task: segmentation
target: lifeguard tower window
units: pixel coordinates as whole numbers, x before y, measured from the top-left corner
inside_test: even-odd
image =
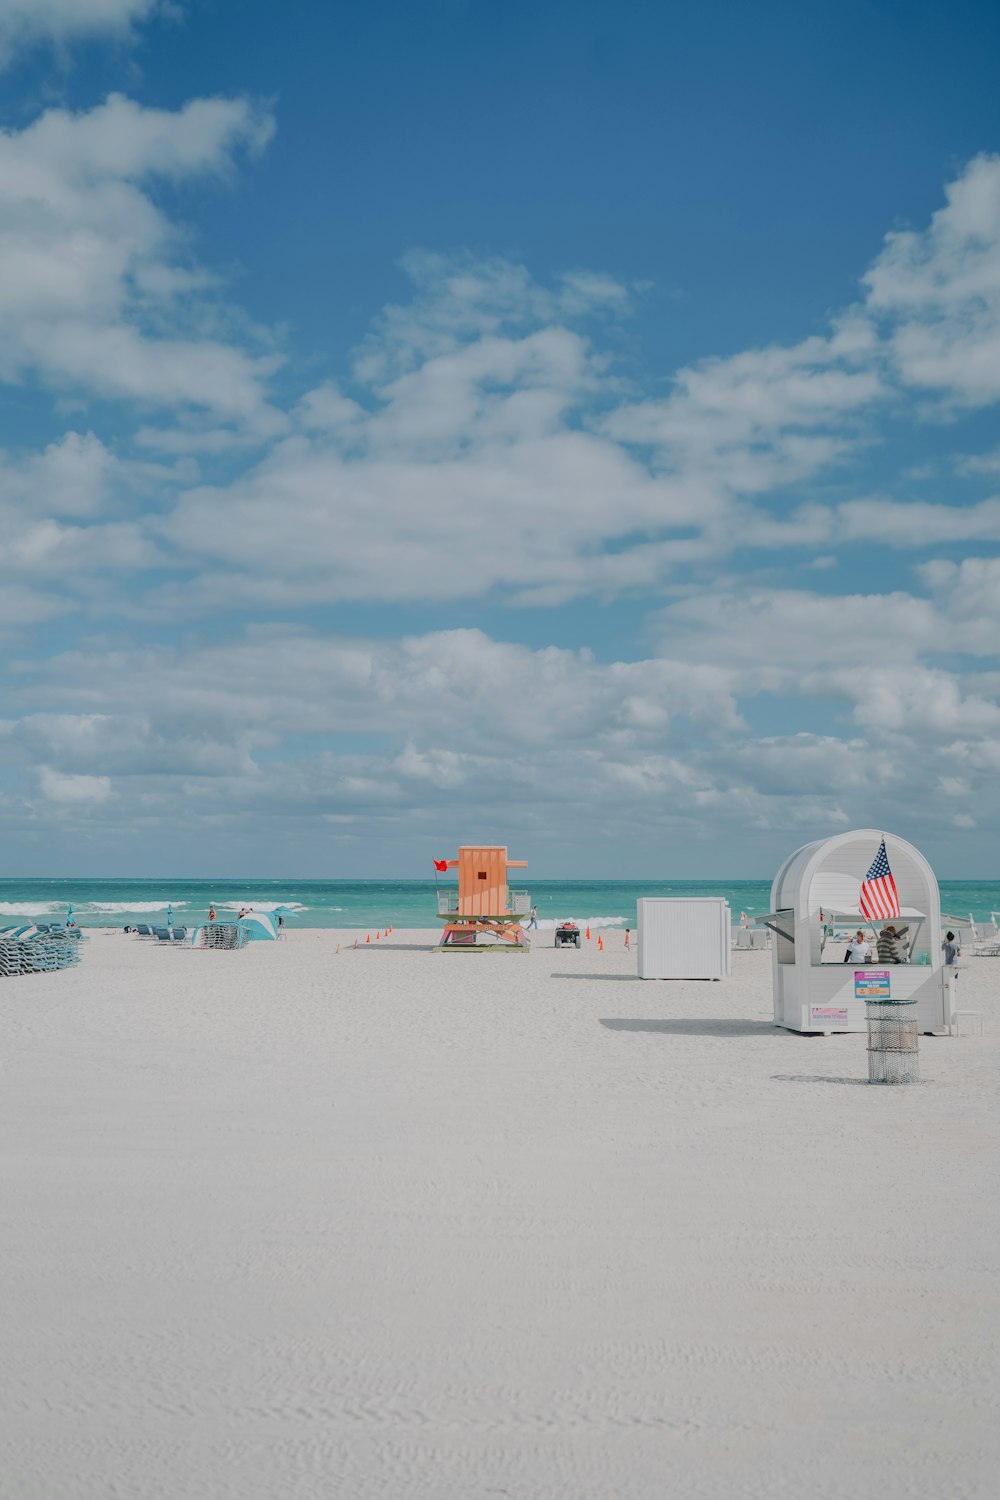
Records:
[[[775,935],[777,959],[778,963],[790,965],[795,963],[794,926],[794,913],[791,909],[780,910],[776,913],[773,928]]]
[[[479,871],[477,874],[477,878],[484,881],[488,878],[487,876],[487,872],[483,871]]]

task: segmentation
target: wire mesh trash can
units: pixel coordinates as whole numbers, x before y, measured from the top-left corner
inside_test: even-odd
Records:
[[[890,1084],[905,1084],[919,1082],[918,1030],[917,1003],[916,999],[894,1000],[886,998],[866,1001],[867,1043],[869,1083]]]

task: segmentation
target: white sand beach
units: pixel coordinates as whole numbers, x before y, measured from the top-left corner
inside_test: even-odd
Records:
[[[237,953],[196,952],[95,930],[78,970],[3,981],[2,1193],[3,1337],[0,1347],[0,1494],[7,1500],[410,1500],[509,1496],[532,1500],[745,1500],[995,1496],[1000,1468],[997,1349],[1000,1254],[1000,963],[967,961],[961,1003],[984,1011],[984,1037],[921,1038],[922,1085],[896,1089],[867,1087],[864,1037],[805,1038],[772,1027],[770,954],[735,953],[733,978],[719,983],[640,983],[616,933],[604,953],[535,947],[530,955],[431,955],[429,932],[403,932],[353,952],[344,933],[308,930]]]

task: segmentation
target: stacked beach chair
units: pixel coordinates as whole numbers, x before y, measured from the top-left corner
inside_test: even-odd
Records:
[[[196,929],[194,937],[194,947],[233,950],[243,948],[247,941],[247,933],[242,923],[207,923]]]
[[[28,927],[0,929],[0,977],[11,977],[25,974],[51,972],[76,965],[80,962],[82,935],[77,931]]]

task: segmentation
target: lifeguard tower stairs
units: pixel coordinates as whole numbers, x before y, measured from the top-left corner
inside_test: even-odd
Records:
[[[508,890],[507,869],[526,867],[527,862],[508,859],[506,846],[461,846],[457,858],[446,861],[446,870],[458,870],[458,887],[438,888],[438,916],[444,923],[441,940],[434,952],[527,952],[531,948],[520,922],[530,911],[529,892]]]

